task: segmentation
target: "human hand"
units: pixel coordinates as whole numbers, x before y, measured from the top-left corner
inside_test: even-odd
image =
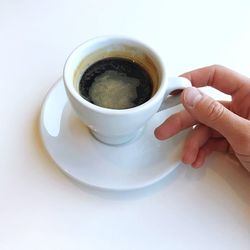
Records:
[[[243,166],[250,171],[250,79],[231,70],[222,66],[214,65],[189,72],[182,75],[190,80],[193,86],[184,90],[181,95],[181,100],[186,110],[184,110],[172,115],[161,125],[155,131],[155,135],[158,139],[163,140],[171,137],[186,128],[193,127],[185,142],[183,150],[182,160],[185,164],[189,164],[196,168],[202,166],[207,156],[213,151],[217,151],[234,153]],[[195,87],[202,87],[205,86],[211,86],[227,94],[231,95],[233,101],[227,102],[220,102],[215,100],[201,92]]]

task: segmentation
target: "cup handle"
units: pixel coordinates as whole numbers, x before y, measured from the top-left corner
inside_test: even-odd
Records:
[[[175,90],[181,90],[192,86],[191,82],[186,78],[182,77],[169,77],[168,80],[168,86],[167,90],[165,94],[164,100],[161,105],[158,111],[158,112],[172,107],[177,105],[180,104],[180,94],[179,94],[175,96],[169,96],[169,94]]]

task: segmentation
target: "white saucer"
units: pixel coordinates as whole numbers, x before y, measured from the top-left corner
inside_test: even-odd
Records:
[[[171,114],[181,109],[181,105],[157,113],[147,124],[143,132],[139,137],[128,143],[120,146],[112,146],[106,145],[94,139],[87,128],[77,117],[71,107],[67,99],[62,79],[60,79],[49,92],[44,102],[42,109],[40,123],[41,135],[45,146],[50,156],[58,166],[65,174],[82,183],[95,187],[116,190],[129,190],[141,188],[152,184],[160,180],[176,168],[179,164],[183,140],[187,132],[183,132],[171,139],[164,141],[157,140],[154,136],[154,129],[167,118]]]

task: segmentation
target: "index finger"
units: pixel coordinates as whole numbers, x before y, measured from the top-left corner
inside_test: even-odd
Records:
[[[183,75],[180,76],[185,77],[191,81],[193,86],[197,87],[210,86],[215,88],[227,94],[232,95],[240,88],[245,84],[248,83],[249,85],[249,78],[221,65],[213,65],[206,67],[202,68],[182,74]]]

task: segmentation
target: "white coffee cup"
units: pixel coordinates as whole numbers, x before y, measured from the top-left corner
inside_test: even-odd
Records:
[[[178,77],[167,78],[161,60],[152,49],[140,42],[129,38],[108,36],[106,37],[101,37],[90,40],[77,47],[71,54],[67,60],[64,69],[63,79],[67,95],[74,110],[83,123],[90,129],[95,138],[104,143],[115,145],[121,144],[129,141],[135,137],[143,128],[149,119],[159,110],[165,99],[173,90],[183,89],[192,85],[186,78]],[[78,89],[81,76],[88,67],[99,60],[111,57],[120,57],[132,60],[138,63],[144,67],[150,75],[153,80],[157,84],[155,92],[149,100],[138,106],[127,109],[116,109],[104,108],[96,105],[83,98],[80,94]]]

